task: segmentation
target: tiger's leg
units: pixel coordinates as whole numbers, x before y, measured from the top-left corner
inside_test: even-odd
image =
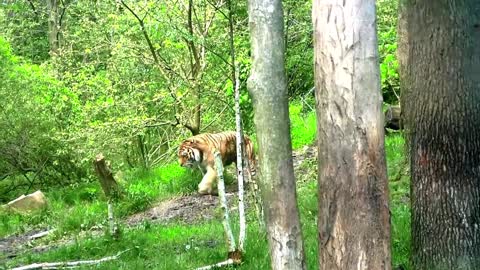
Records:
[[[212,194],[213,192],[214,185],[217,177],[217,173],[215,169],[213,167],[209,166],[208,165],[207,170],[207,171],[198,187],[198,192],[201,194]]]

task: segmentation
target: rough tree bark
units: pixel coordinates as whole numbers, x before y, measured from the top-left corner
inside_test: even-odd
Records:
[[[101,153],[96,156],[94,163],[94,167],[96,172],[99,177],[100,182],[103,190],[105,194],[108,198],[112,198],[120,196],[120,190],[118,185],[114,178],[111,170],[105,159],[103,154]]]
[[[408,39],[407,23],[406,8],[406,0],[400,0],[398,3],[398,10],[397,33],[397,50],[396,54],[399,65],[398,74],[399,72],[400,92],[400,108],[402,108],[404,102],[403,93],[408,93],[408,87],[405,79],[406,73],[408,70],[406,65],[408,56],[408,44],[409,46]],[[400,123],[401,121],[403,126],[403,116],[400,110]]]
[[[421,270],[452,269],[480,269],[480,44],[480,0],[436,1],[418,0],[406,2],[407,28],[409,45],[406,78],[409,89],[405,98],[405,116],[407,127],[411,167],[412,243],[412,259],[413,269]]]
[[[381,94],[376,29],[375,0],[314,0],[312,13],[314,28],[315,72],[318,142],[319,235],[319,262],[321,269],[331,270],[358,269],[391,269],[390,236],[390,222],[384,141],[383,115],[381,110],[382,100]]]
[[[260,170],[259,175],[264,205],[266,222],[272,269],[306,269],[305,265],[302,235],[296,198],[296,188],[293,168],[286,81],[284,63],[284,42],[283,13],[281,0],[248,0],[249,20],[251,35],[253,61],[251,74],[248,80],[248,87],[252,97],[254,107],[256,132],[258,141]]]

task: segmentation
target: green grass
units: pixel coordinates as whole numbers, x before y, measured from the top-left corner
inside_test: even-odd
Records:
[[[224,260],[226,256],[226,245],[223,235],[223,228],[220,215],[215,221],[192,225],[179,224],[159,225],[146,222],[134,229],[124,229],[120,240],[115,240],[105,234],[99,237],[77,237],[75,243],[41,254],[29,254],[8,262],[6,266],[10,267],[38,262],[49,262],[98,258],[114,255],[121,251],[131,249],[122,255],[120,260],[99,265],[94,269],[192,269]],[[299,195],[302,226],[305,237],[305,241],[308,269],[318,269],[316,230],[317,201],[315,180],[299,184]],[[247,251],[244,264],[238,269],[270,269],[266,236],[260,232],[253,213],[250,212],[247,218],[248,226],[246,247]],[[233,214],[234,233],[238,236],[238,217]],[[80,269],[92,269],[86,267]]]
[[[385,148],[387,159],[387,169],[389,177],[390,207],[392,216],[391,221],[392,247],[392,260],[394,266],[402,265],[405,269],[409,269],[410,237],[410,217],[409,194],[409,182],[410,184],[409,174],[406,172],[407,168],[405,153],[405,142],[402,134],[397,133],[387,136],[385,142]]]
[[[162,225],[145,222],[134,228],[122,228],[122,237],[118,240],[111,239],[107,234],[94,237],[89,234],[89,228],[98,227],[105,228],[105,200],[98,183],[93,182],[45,192],[50,201],[48,211],[29,216],[0,214],[0,237],[16,232],[26,231],[32,228],[50,225],[58,229],[52,240],[67,236],[76,239],[74,243],[51,251],[39,254],[27,253],[7,262],[8,267],[36,262],[90,259],[113,255],[121,251],[129,249],[119,260],[98,265],[94,269],[191,269],[226,259],[226,250],[220,216],[215,220],[193,225],[181,224],[173,224]],[[117,213],[121,218],[146,209],[156,202],[176,195],[194,192],[201,176],[198,172],[186,170],[174,163],[149,171],[139,170],[127,173],[124,178],[119,180],[126,195],[117,205]],[[387,137],[385,141],[389,179],[396,179],[389,182],[392,218],[392,255],[394,266],[402,265],[408,269],[408,258],[410,250],[410,236],[409,179],[404,166],[405,151],[403,137],[397,133]],[[318,252],[317,229],[318,204],[316,174],[316,161],[306,159],[301,168],[302,174],[298,176],[297,190],[308,269],[318,269]],[[249,213],[245,263],[237,269],[270,269],[266,237],[258,228],[253,213]],[[292,130],[292,143],[294,150],[313,143],[315,137],[315,112],[302,113],[302,106],[298,103],[293,103],[290,108],[290,115]],[[233,215],[234,225],[238,217]],[[233,231],[238,232],[237,225]]]
[[[0,213],[0,237],[4,237],[13,233],[19,233],[36,228],[54,227],[63,233],[70,233],[85,230],[95,226],[100,227],[105,226],[105,221],[99,221],[99,216],[105,215],[106,200],[98,182],[71,185],[60,189],[44,191],[48,201],[48,209],[42,212],[30,215]],[[122,217],[146,209],[154,202],[179,194],[190,193],[196,190],[198,181],[203,176],[197,171],[187,170],[175,164],[170,164],[150,171],[138,170],[126,174],[125,179],[118,179],[124,191],[124,197],[116,206],[117,216]]]
[[[310,145],[314,142],[316,134],[316,111],[310,111],[306,113],[302,112],[303,107],[302,103],[294,101],[290,104],[289,108],[291,128],[292,148],[297,149],[302,147],[306,145]]]

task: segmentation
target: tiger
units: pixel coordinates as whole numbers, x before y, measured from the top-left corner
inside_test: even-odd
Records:
[[[223,165],[227,166],[237,161],[236,150],[236,132],[232,131],[224,131],[226,132],[214,133],[204,133],[185,139],[180,145],[178,151],[178,159],[180,166],[190,168],[199,167],[204,175],[202,180],[198,186],[198,192],[203,195],[208,194],[213,194],[213,190],[216,178],[217,178],[217,172],[214,165],[215,163],[214,157],[212,151],[214,147],[221,155]],[[244,141],[245,149],[250,166],[251,175],[254,176],[256,172],[255,156],[252,142],[248,136],[244,135]]]

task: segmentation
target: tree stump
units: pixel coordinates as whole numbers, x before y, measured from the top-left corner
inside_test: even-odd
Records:
[[[113,237],[117,238],[119,235],[119,231],[114,218],[113,202],[120,198],[121,194],[120,189],[118,184],[114,178],[108,162],[105,159],[102,153],[101,153],[96,156],[94,163],[94,167],[96,172],[99,177],[100,184],[107,198],[108,202],[108,220],[110,232]]]
[[[101,153],[96,156],[94,163],[94,167],[96,172],[99,177],[100,183],[105,194],[108,199],[114,199],[121,195],[120,190],[118,185],[113,176],[113,174],[108,163],[102,153]]]

